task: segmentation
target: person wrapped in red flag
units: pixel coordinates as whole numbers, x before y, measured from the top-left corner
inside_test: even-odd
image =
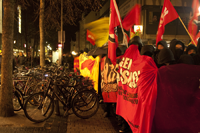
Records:
[[[132,41],[129,43],[129,47],[121,58],[122,58],[121,62],[119,64],[119,69],[118,71],[120,76],[118,78],[119,82],[118,83],[118,88],[117,103],[116,114],[122,116],[126,121],[129,125],[133,133],[151,133],[151,129],[153,121],[154,114],[155,112],[157,92],[157,69],[156,65],[151,57],[145,56],[141,56],[137,46],[140,42]],[[127,131],[127,130],[123,128],[119,130],[121,131],[119,132],[123,132]]]
[[[171,3],[170,0],[165,0],[164,3],[162,10],[162,11],[159,24],[157,33],[156,42],[156,46],[157,44],[157,43],[163,39],[164,29],[165,31],[165,25],[174,20],[178,18],[179,16]]]

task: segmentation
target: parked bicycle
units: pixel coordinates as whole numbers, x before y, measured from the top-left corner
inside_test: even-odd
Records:
[[[24,105],[24,112],[27,118],[32,121],[35,122],[42,122],[46,120],[53,114],[54,108],[54,100],[55,98],[60,101],[63,106],[64,111],[65,109],[65,113],[66,115],[71,108],[73,112],[77,117],[79,117],[85,119],[89,118],[96,114],[98,110],[99,106],[99,102],[98,97],[95,90],[94,91],[93,87],[88,87],[93,85],[89,81],[89,79],[85,79],[84,77],[73,74],[71,76],[64,74],[64,70],[60,71],[55,70],[57,71],[52,71],[49,77],[48,78],[46,88],[44,89],[45,91],[33,94],[27,99]],[[70,78],[74,81],[72,85],[70,85]]]

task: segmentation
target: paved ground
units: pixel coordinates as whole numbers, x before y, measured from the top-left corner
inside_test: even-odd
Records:
[[[24,116],[23,111],[19,112],[16,112],[16,115],[12,117],[8,118],[0,117],[0,133],[117,133],[118,131],[118,127],[114,117],[108,117],[104,118],[103,115],[103,109],[100,107],[96,115],[88,119],[83,119],[79,118],[73,114],[68,116],[67,118],[62,117],[54,115],[49,119],[46,121],[42,123],[37,124],[30,121]],[[61,114],[63,113],[62,111]]]

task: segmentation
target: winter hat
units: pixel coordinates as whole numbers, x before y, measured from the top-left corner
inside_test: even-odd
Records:
[[[164,48],[159,52],[158,57],[158,64],[161,64],[173,62],[175,60],[174,57],[174,56],[171,50],[167,48]]]

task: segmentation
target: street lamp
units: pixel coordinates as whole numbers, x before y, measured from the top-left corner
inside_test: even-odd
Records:
[[[78,54],[74,51],[72,51],[72,55],[76,55]]]
[[[198,9],[198,10],[200,14],[200,6]]]

